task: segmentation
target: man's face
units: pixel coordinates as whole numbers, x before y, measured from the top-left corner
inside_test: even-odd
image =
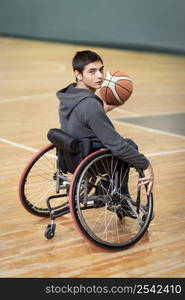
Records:
[[[102,65],[101,61],[97,61],[95,62],[89,63],[89,64],[85,66],[83,71],[82,74],[76,71],[76,76],[78,80],[78,85],[82,88],[84,88],[93,92],[100,88],[103,81],[104,70],[104,66]]]

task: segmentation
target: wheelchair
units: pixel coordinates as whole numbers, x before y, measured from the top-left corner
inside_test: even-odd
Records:
[[[60,166],[73,156],[80,143],[67,134],[70,139],[66,141],[62,134],[66,135],[61,129],[50,129],[48,136],[50,143],[38,151],[28,163],[20,176],[19,187],[19,194],[20,200],[26,210],[33,215],[40,217],[49,217],[50,221],[44,233],[46,239],[54,238],[56,227],[55,219],[69,213],[70,211],[74,223],[77,229],[88,242],[101,249],[113,251],[123,250],[133,245],[141,239],[147,230],[152,219],[153,213],[153,193],[147,194],[147,185],[138,187],[138,178],[143,176],[143,171],[132,166],[116,157],[108,150],[104,148],[100,148],[93,151],[88,151],[73,168]],[[57,131],[58,137],[54,136]]]

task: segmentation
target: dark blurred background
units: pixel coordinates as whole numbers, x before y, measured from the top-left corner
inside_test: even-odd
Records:
[[[0,35],[49,40],[90,45],[119,48],[177,53],[185,53],[185,1],[183,0],[86,0],[0,0]]]

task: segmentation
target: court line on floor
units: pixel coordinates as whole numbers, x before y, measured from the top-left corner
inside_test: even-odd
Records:
[[[117,109],[118,112],[126,113],[125,112],[129,114],[133,114],[136,118],[151,117],[160,116],[164,116],[178,114],[184,114],[185,112],[185,111],[179,111],[169,112],[165,112],[150,114],[143,114],[133,113],[129,111],[122,109],[124,110],[117,108],[115,109],[115,113]],[[127,119],[132,119],[133,117],[134,116],[130,116],[126,117],[122,117],[124,123],[124,119],[126,118]],[[114,118],[113,119],[113,120],[118,121],[120,121],[115,119],[119,119],[118,118]],[[120,119],[120,116],[119,118]]]
[[[137,113],[132,112],[124,109],[116,108],[115,111],[116,112],[130,114],[131,115],[130,118],[137,117],[139,117],[143,116]]]
[[[176,149],[178,150],[165,151],[157,152],[146,154],[144,154],[148,157],[157,156],[166,155],[170,154],[181,153],[185,152],[185,149]]]
[[[45,93],[41,94],[37,94],[24,96],[12,98],[3,99],[1,100],[0,98],[0,104],[2,103],[6,103],[10,102],[19,101],[29,100],[33,98],[43,97],[47,97],[56,96],[55,93]]]
[[[151,128],[139,125],[134,124],[127,122],[117,120],[113,119],[112,120],[111,118],[112,122],[117,123],[119,123],[119,125],[129,126],[130,127],[134,127],[136,128],[143,129],[150,132],[159,133],[164,135],[168,135],[173,137],[182,138],[180,139],[185,139],[185,136],[172,133],[164,131]]]
[[[12,146],[14,146],[18,148],[24,149],[32,152],[37,152],[40,150],[33,148],[29,147],[25,145],[13,142],[9,140],[2,138],[0,138],[0,142],[2,142],[6,144],[8,144]]]
[[[35,153],[39,151],[39,149],[32,148],[22,144],[16,143],[12,141],[2,138],[0,138],[0,142],[11,145],[12,146],[33,152],[35,152]],[[185,152],[185,149],[176,149],[178,150],[165,151],[150,153],[146,154],[144,154],[148,157],[164,155],[179,153],[181,153]],[[49,142],[48,143],[49,145]]]

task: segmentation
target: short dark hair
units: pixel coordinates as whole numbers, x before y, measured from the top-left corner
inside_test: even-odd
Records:
[[[82,73],[85,66],[90,63],[98,61],[101,61],[103,65],[103,61],[101,57],[96,53],[92,51],[88,50],[83,50],[85,51],[80,51],[76,52],[76,53],[72,60],[72,66],[74,71],[76,70],[81,73]]]

